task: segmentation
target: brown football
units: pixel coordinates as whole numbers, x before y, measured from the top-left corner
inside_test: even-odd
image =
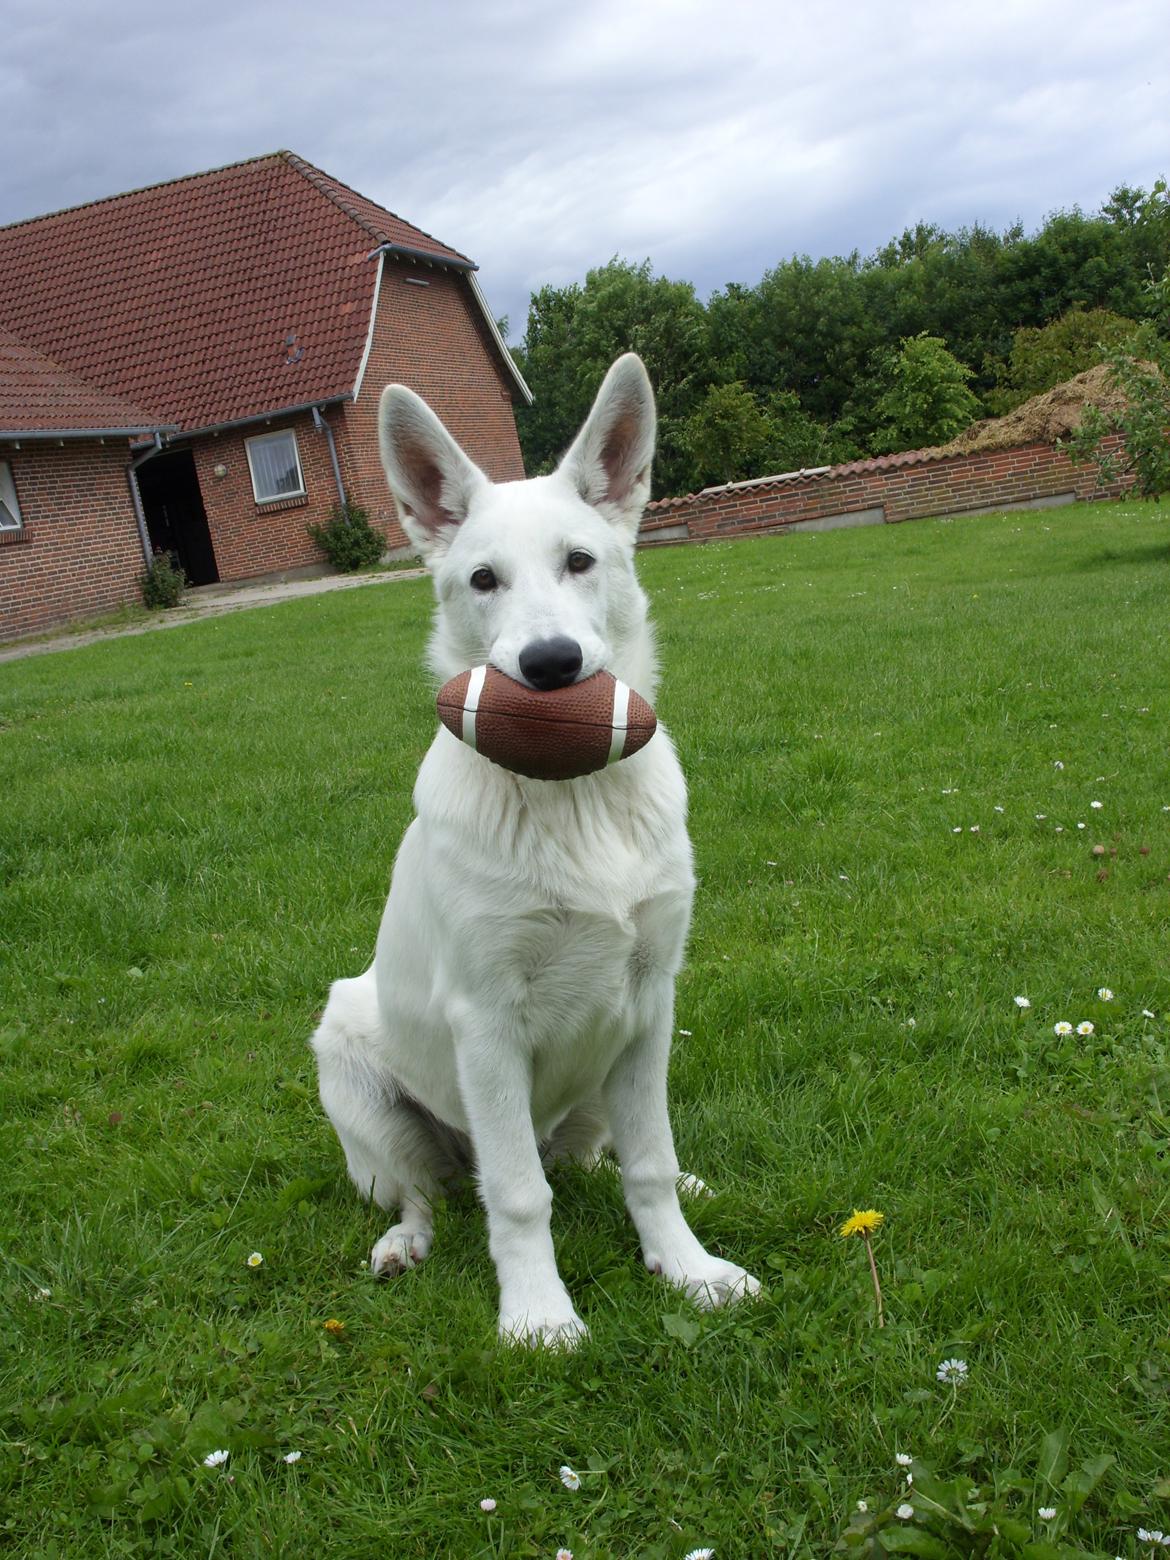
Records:
[[[654,734],[657,718],[646,700],[606,671],[600,671],[581,681],[559,689],[540,691],[514,680],[493,667],[478,667],[454,677],[441,688],[437,697],[438,715],[445,728],[485,757],[518,775],[545,780],[565,780],[589,774],[641,750]]]

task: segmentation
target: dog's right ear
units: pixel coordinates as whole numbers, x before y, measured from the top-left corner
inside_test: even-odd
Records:
[[[403,527],[427,564],[444,552],[466,515],[476,492],[490,483],[484,473],[466,456],[438,418],[418,395],[403,385],[393,383],[384,390],[380,402],[378,424],[380,452],[389,488],[398,506]]]

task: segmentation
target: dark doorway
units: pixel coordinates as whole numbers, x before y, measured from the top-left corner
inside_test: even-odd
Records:
[[[137,468],[136,475],[152,549],[155,553],[168,552],[175,554],[191,586],[218,582],[219,576],[193,456],[188,449],[156,455]]]

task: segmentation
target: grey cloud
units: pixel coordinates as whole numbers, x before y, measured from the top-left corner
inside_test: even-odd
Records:
[[[434,0],[427,6],[373,8],[353,0],[240,7],[216,0],[183,17],[132,0],[111,30],[108,11],[70,0],[45,10],[20,0],[10,10],[0,81],[8,112],[0,174],[0,222],[289,146],[401,215],[479,260],[488,301],[520,331],[533,287],[576,279],[617,252],[695,282],[702,295],[730,280],[749,282],[789,254],[867,252],[911,222],[1036,226],[1050,210],[1076,203],[1094,209],[1118,182],[1149,184],[1164,169],[1170,136],[1170,64],[1157,7],[1120,0],[1107,11],[1062,0],[991,0],[977,9],[915,0],[842,0],[830,10],[745,0],[581,0],[573,7],[535,0]]]

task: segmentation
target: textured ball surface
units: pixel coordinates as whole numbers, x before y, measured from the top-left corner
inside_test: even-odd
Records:
[[[650,740],[656,728],[656,716],[645,699],[604,670],[578,682],[552,691],[535,690],[488,666],[461,673],[443,686],[437,697],[438,718],[449,731],[488,759],[513,772],[533,779],[562,780],[585,776],[638,751]]]

